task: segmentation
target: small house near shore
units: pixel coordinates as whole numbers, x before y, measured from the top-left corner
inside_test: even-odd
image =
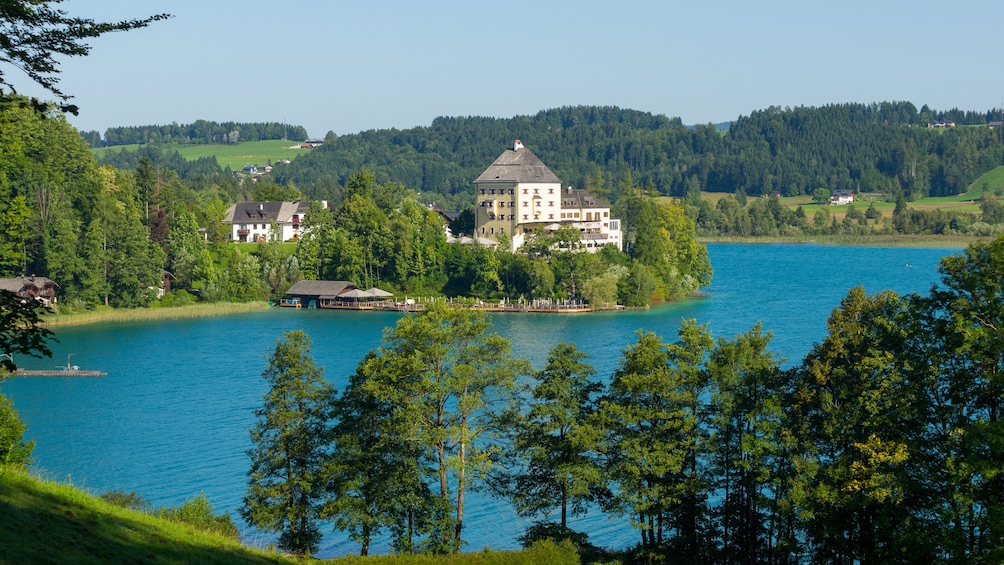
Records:
[[[11,278],[0,278],[0,290],[6,290],[13,293],[18,297],[24,299],[34,299],[39,300],[48,305],[57,303],[55,292],[60,287],[56,282],[46,277],[33,275],[31,276],[23,276]]]

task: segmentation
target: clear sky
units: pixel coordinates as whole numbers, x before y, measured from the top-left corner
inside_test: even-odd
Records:
[[[311,136],[429,125],[436,116],[516,116],[567,105],[611,105],[680,118],[687,124],[728,121],[769,106],[816,106],[832,103],[904,100],[938,109],[986,110],[1003,106],[1004,62],[1000,28],[1004,23],[1004,0],[911,1],[851,0],[820,2],[802,0],[570,1],[317,1],[267,2],[256,0],[67,0],[58,6],[71,14],[108,21],[168,12],[175,17],[144,29],[110,34],[91,42],[92,54],[63,61],[60,86],[81,109],[70,121],[78,129],[105,131],[108,127],[213,121],[285,122],[304,126]],[[17,71],[8,70],[21,93],[36,94]]]

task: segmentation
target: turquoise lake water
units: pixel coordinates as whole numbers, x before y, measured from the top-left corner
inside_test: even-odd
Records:
[[[137,492],[156,506],[175,505],[204,491],[218,511],[228,511],[236,518],[246,486],[248,432],[265,387],[261,374],[268,356],[285,330],[304,329],[313,341],[313,356],[339,391],[367,351],[379,346],[384,327],[393,325],[401,314],[277,309],[216,318],[144,323],[97,324],[57,329],[52,359],[17,358],[22,368],[47,369],[65,363],[68,353],[80,368],[108,371],[104,378],[21,378],[1,383],[0,391],[10,397],[28,426],[27,437],[35,440],[35,469],[53,479],[67,481],[96,493],[119,489]],[[936,269],[940,257],[960,250],[824,246],[808,244],[709,244],[714,283],[703,290],[703,296],[645,311],[581,315],[499,314],[494,317],[495,331],[512,340],[514,353],[529,358],[539,369],[552,345],[569,340],[591,356],[600,378],[607,379],[617,365],[622,349],[635,341],[638,328],[656,332],[666,341],[674,341],[681,319],[693,318],[721,337],[746,331],[758,321],[775,334],[771,349],[794,364],[825,334],[825,320],[850,288],[861,284],[869,294],[884,290],[925,293],[940,279]],[[475,494],[469,500],[464,534],[469,550],[518,547],[516,538],[532,520],[519,518],[506,502]],[[635,543],[638,535],[623,521],[594,512],[569,524],[600,546],[622,547]],[[327,528],[321,558],[358,552],[358,546]],[[267,544],[271,538],[241,525],[247,544]],[[372,551],[387,552],[380,543]]]

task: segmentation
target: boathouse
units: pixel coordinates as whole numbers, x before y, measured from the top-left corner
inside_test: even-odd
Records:
[[[301,280],[293,285],[286,293],[280,304],[281,306],[304,307],[322,307],[335,301],[339,300],[339,296],[358,288],[355,284],[347,281]]]

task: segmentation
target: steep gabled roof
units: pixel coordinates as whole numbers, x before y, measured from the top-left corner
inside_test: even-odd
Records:
[[[539,158],[529,150],[520,146],[518,149],[507,149],[476,179],[474,183],[489,182],[542,183],[554,183],[561,184],[561,182],[546,165],[541,162]]]
[[[293,285],[285,294],[292,296],[313,296],[329,298],[333,298],[346,291],[359,288],[354,284],[347,281],[304,280],[301,280]]]
[[[228,223],[268,223],[272,222],[283,223],[288,223],[294,213],[305,213],[309,208],[309,202],[295,201],[291,202],[240,202],[235,204],[228,209],[223,222]]]
[[[11,278],[0,278],[0,290],[7,290],[11,292],[17,293],[21,292],[24,288],[34,287],[40,290],[45,288],[48,284],[58,288],[59,285],[47,277],[31,275],[33,276],[22,276]]]

